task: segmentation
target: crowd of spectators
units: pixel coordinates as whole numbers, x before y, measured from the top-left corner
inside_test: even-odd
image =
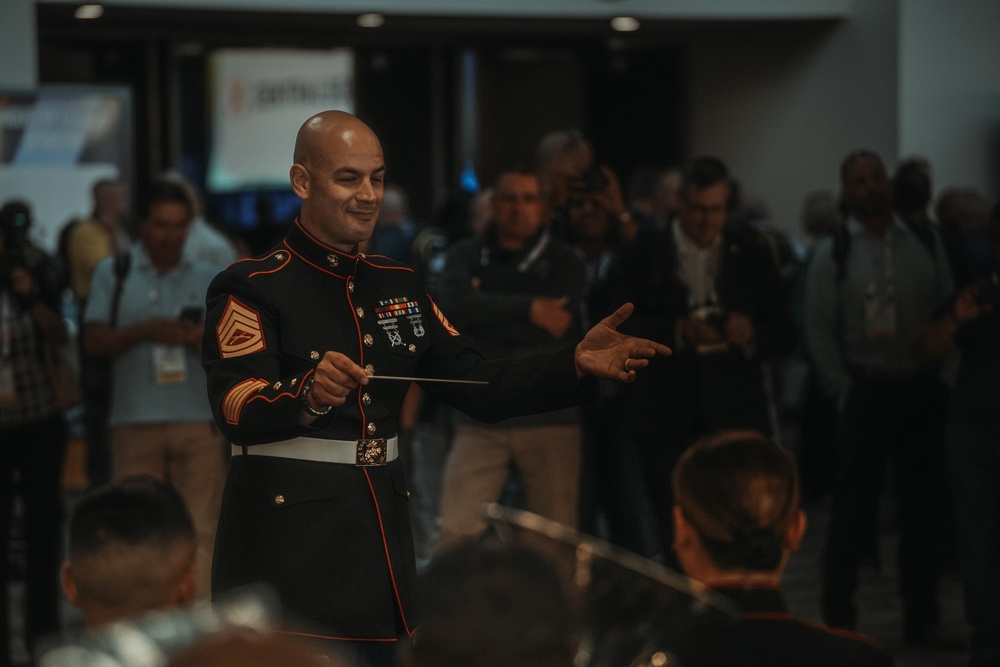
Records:
[[[722,441],[755,449],[761,473],[791,485],[785,514],[768,524],[777,560],[766,568],[774,585],[801,536],[799,505],[831,499],[820,588],[824,623],[847,631],[858,628],[858,570],[873,562],[887,493],[900,535],[897,570],[906,643],[941,647],[938,583],[952,552],[963,582],[972,665],[1000,665],[1000,423],[997,410],[1000,212],[972,188],[954,187],[933,195],[931,165],[921,159],[901,160],[893,171],[872,151],[852,151],[840,165],[840,183],[804,196],[800,243],[741,192],[736,175],[715,155],[628,175],[628,191],[580,132],[559,130],[542,137],[532,171],[513,165],[478,197],[461,197],[429,223],[410,213],[404,188],[387,185],[382,215],[367,250],[413,264],[451,321],[481,341],[488,357],[575,344],[581,332],[627,300],[636,306],[623,331],[665,343],[674,350],[632,384],[603,386],[599,402],[585,409],[487,427],[435,404],[414,387],[401,423],[400,443],[415,498],[418,564],[431,563],[427,638],[400,657],[404,664],[474,664],[467,652],[483,649],[470,637],[460,646],[436,646],[480,616],[463,617],[463,598],[478,615],[488,586],[508,587],[516,565],[530,568],[525,595],[549,574],[523,554],[467,546],[487,529],[477,503],[496,499],[530,509],[677,570],[724,579],[718,542],[733,541],[712,527],[705,499],[675,467],[700,461],[690,452],[720,430],[745,434]],[[63,579],[66,596],[92,619],[87,593],[143,592],[133,579],[164,574],[168,556],[124,556],[118,542],[149,550],[183,546],[175,584],[159,581],[155,607],[206,599],[226,448],[204,404],[200,350],[204,290],[213,274],[240,256],[239,248],[204,220],[198,191],[175,173],[155,178],[134,225],[128,221],[126,186],[113,180],[94,184],[94,212],[67,226],[57,256],[48,257],[30,243],[31,204],[13,199],[0,210],[0,472],[3,476],[0,525],[6,552],[15,497],[21,497],[26,555],[25,638],[29,645],[57,633],[63,504],[59,476],[69,431],[44,355],[78,331],[90,481],[102,492],[78,508]],[[153,492],[133,481],[108,491],[138,473],[166,484],[188,514],[173,520],[171,535],[124,538],[116,503]],[[569,618],[547,613],[555,637],[533,664],[571,664]],[[6,586],[0,598],[0,664],[11,654]],[[95,592],[87,571],[114,574],[118,586]],[[60,317],[66,293],[78,304],[79,320]],[[99,520],[116,522],[112,529],[82,522],[103,503]],[[883,664],[887,656],[874,650],[865,664]],[[107,550],[109,563],[86,571]],[[720,472],[702,461],[697,474]],[[705,555],[713,567],[689,565]],[[466,575],[461,588],[447,578]]]

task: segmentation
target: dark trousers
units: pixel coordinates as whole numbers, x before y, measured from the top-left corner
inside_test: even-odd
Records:
[[[8,664],[10,652],[8,584],[11,580],[9,555],[11,546],[12,507],[15,496],[21,496],[23,509],[20,525],[25,546],[24,599],[25,634],[29,651],[36,640],[59,631],[59,575],[63,513],[61,473],[67,437],[67,423],[61,414],[53,414],[47,418],[15,426],[0,427],[0,524],[3,548],[0,560],[0,654],[0,664]],[[16,471],[17,483],[13,482]]]
[[[582,532],[602,538],[599,516],[603,515],[607,525],[607,540],[616,545],[647,557],[653,555],[646,528],[648,513],[640,456],[636,442],[621,435],[621,397],[603,400],[597,405],[582,411],[582,449],[580,495],[580,516],[579,527]]]
[[[832,626],[853,629],[857,623],[857,611],[854,604],[858,569],[871,535],[877,533],[878,510],[887,466],[891,466],[899,535],[897,558],[898,588],[903,601],[904,621],[907,631],[919,632],[938,622],[937,595],[940,565],[939,550],[941,509],[946,496],[943,440],[947,401],[947,388],[934,378],[921,376],[897,380],[856,376],[841,422],[840,435],[840,468],[835,487],[825,547],[821,603],[825,622]]]
[[[674,534],[672,472],[675,465],[683,453],[702,433],[698,432],[682,433],[665,433],[647,436],[641,435],[634,436],[639,448],[646,491],[655,524],[659,549],[663,564],[675,570],[680,570],[676,555],[672,547]]]
[[[971,665],[1000,665],[1000,430],[995,419],[980,421],[954,415],[948,425],[948,465],[953,493],[961,576],[966,617],[971,631],[970,640]]]

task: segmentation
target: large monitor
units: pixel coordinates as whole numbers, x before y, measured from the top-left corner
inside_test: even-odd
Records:
[[[10,200],[22,200],[31,207],[33,218],[30,234],[33,241],[48,252],[55,252],[59,232],[69,219],[89,214],[92,208],[92,185],[101,178],[121,179],[131,186],[133,169],[131,101],[129,89],[118,87],[65,86],[43,86],[34,89],[0,91],[0,205]]]

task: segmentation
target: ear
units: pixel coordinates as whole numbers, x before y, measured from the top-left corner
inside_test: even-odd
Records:
[[[174,598],[178,604],[189,604],[193,602],[195,597],[197,578],[197,567],[195,563],[191,562],[181,575],[174,589],[175,593]]]
[[[807,525],[807,519],[804,511],[799,510],[798,514],[790,523],[785,539],[785,549],[790,552],[796,552],[805,533]]]
[[[60,578],[63,590],[68,601],[75,607],[79,608],[79,593],[71,563],[67,561],[62,564],[60,571]]]
[[[303,199],[308,199],[309,192],[310,178],[309,173],[302,164],[296,163],[290,169],[290,180],[293,191],[298,198]]]
[[[696,531],[687,519],[679,505],[673,505],[673,512],[674,532],[673,549],[679,553],[679,549],[688,548],[698,539]]]

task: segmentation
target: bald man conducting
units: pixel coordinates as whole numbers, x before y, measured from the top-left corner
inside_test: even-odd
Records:
[[[245,584],[264,582],[274,587],[281,598],[286,629],[324,640],[353,641],[371,665],[391,665],[395,642],[412,634],[416,623],[416,579],[406,480],[398,455],[398,415],[412,376],[421,387],[477,419],[488,422],[580,404],[594,399],[595,376],[628,382],[656,356],[670,354],[664,345],[619,334],[615,328],[632,312],[628,304],[593,328],[581,343],[557,353],[513,361],[486,361],[474,343],[454,328],[433,302],[411,268],[381,256],[365,256],[356,247],[371,236],[383,198],[386,167],[379,139],[362,121],[342,111],[325,111],[307,120],[298,132],[290,174],[292,189],[301,200],[301,213],[282,243],[263,256],[236,263],[218,276],[209,289],[203,356],[210,400],[218,425],[234,445],[217,537],[213,584],[216,595]]]

